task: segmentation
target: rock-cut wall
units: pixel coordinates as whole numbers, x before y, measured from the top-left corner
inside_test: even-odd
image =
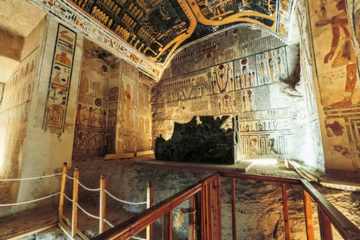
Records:
[[[173,134],[174,122],[183,123],[189,122],[194,116],[216,116],[227,115],[234,116],[235,146],[235,160],[275,158],[300,160],[317,169],[323,170],[323,164],[319,132],[314,131],[313,122],[318,123],[317,119],[312,118],[306,107],[307,93],[312,96],[313,92],[306,92],[301,78],[299,45],[287,45],[273,35],[259,29],[255,29],[244,26],[240,26],[220,33],[185,48],[174,58],[172,63],[166,71],[163,78],[153,90],[152,100],[153,122],[153,136],[154,140],[160,136],[169,140]]]

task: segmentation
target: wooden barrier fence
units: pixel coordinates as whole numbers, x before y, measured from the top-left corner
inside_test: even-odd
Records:
[[[165,240],[173,240],[173,230],[172,211],[183,202],[190,200],[192,209],[190,211],[195,213],[189,220],[189,240],[221,240],[221,230],[220,177],[231,178],[232,186],[231,202],[232,240],[238,240],[237,231],[236,207],[237,197],[236,186],[239,179],[248,180],[255,180],[273,183],[281,186],[282,198],[282,209],[284,225],[284,239],[287,240],[291,239],[291,220],[288,215],[288,190],[290,185],[297,185],[302,187],[304,192],[304,210],[307,240],[314,240],[315,235],[313,217],[313,203],[317,203],[321,240],[333,240],[332,226],[335,227],[342,237],[346,240],[360,240],[360,229],[349,220],[338,210],[307,180],[277,177],[250,175],[242,173],[230,173],[220,172],[203,180],[183,191],[165,200],[146,210],[141,214],[134,217],[125,222],[114,227],[92,239],[95,240],[127,240],[138,233],[161,217],[165,217]]]
[[[106,229],[106,225],[110,228],[114,226],[106,219],[107,207],[107,195],[111,197],[115,200],[125,204],[134,205],[143,205],[147,208],[151,208],[154,203],[154,192],[151,183],[147,184],[146,196],[147,196],[146,202],[137,202],[139,203],[125,201],[117,198],[106,189],[107,186],[105,177],[102,174],[100,177],[99,188],[89,188],[82,184],[79,179],[79,170],[75,168],[72,177],[68,175],[68,168],[65,162],[63,168],[61,178],[61,183],[59,197],[58,217],[60,226],[65,232],[66,225],[64,220],[65,218],[64,211],[65,201],[66,199],[72,203],[71,218],[70,234],[66,233],[72,238],[78,235],[82,235],[78,227],[78,209],[82,210],[83,212],[91,218],[98,220],[99,222],[98,228],[99,234],[103,233]],[[99,192],[99,215],[97,216],[92,214],[88,212],[83,208],[79,204],[79,185],[83,188],[88,191]],[[66,196],[66,186],[68,178],[72,180],[72,197]],[[152,236],[151,225],[147,225],[146,236],[145,240],[152,240]]]

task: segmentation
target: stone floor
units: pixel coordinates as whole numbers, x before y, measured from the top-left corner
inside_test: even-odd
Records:
[[[0,219],[0,240],[7,240],[17,236],[37,230],[43,228],[54,226],[57,224],[57,210],[55,206],[45,205],[47,206],[37,208],[30,210],[25,211]]]
[[[19,240],[65,240],[66,238],[65,234],[64,234],[60,228],[56,227],[55,227],[44,231],[42,231],[38,233],[32,234],[22,238],[18,239]]]

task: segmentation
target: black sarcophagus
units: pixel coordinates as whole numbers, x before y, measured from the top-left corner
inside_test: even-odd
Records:
[[[186,162],[206,163],[223,164],[234,164],[234,146],[232,122],[232,118],[228,116],[217,117],[211,116],[201,116],[199,117],[194,117],[190,122],[185,124],[175,123],[172,137],[168,140],[166,140],[161,136],[155,140],[155,155],[158,160]]]

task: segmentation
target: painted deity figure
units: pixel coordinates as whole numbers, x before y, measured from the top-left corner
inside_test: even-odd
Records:
[[[214,68],[213,72],[213,76],[216,82],[216,85],[220,93],[226,92],[228,87],[228,84],[230,80],[231,76],[231,70],[229,65],[227,64],[222,64]]]
[[[332,40],[331,47],[329,51],[324,58],[324,64],[331,64],[331,66],[335,68],[337,67],[346,66],[346,80],[344,97],[341,101],[331,104],[330,107],[338,108],[351,107],[352,105],[352,96],[354,92],[357,78],[357,74],[356,59],[353,49],[351,41],[351,34],[348,27],[348,21],[346,9],[346,0],[336,0],[336,8],[339,12],[337,14],[331,17],[327,17],[327,9],[323,5],[321,9],[322,19],[316,22],[316,27],[325,27],[330,26],[332,31]]]

